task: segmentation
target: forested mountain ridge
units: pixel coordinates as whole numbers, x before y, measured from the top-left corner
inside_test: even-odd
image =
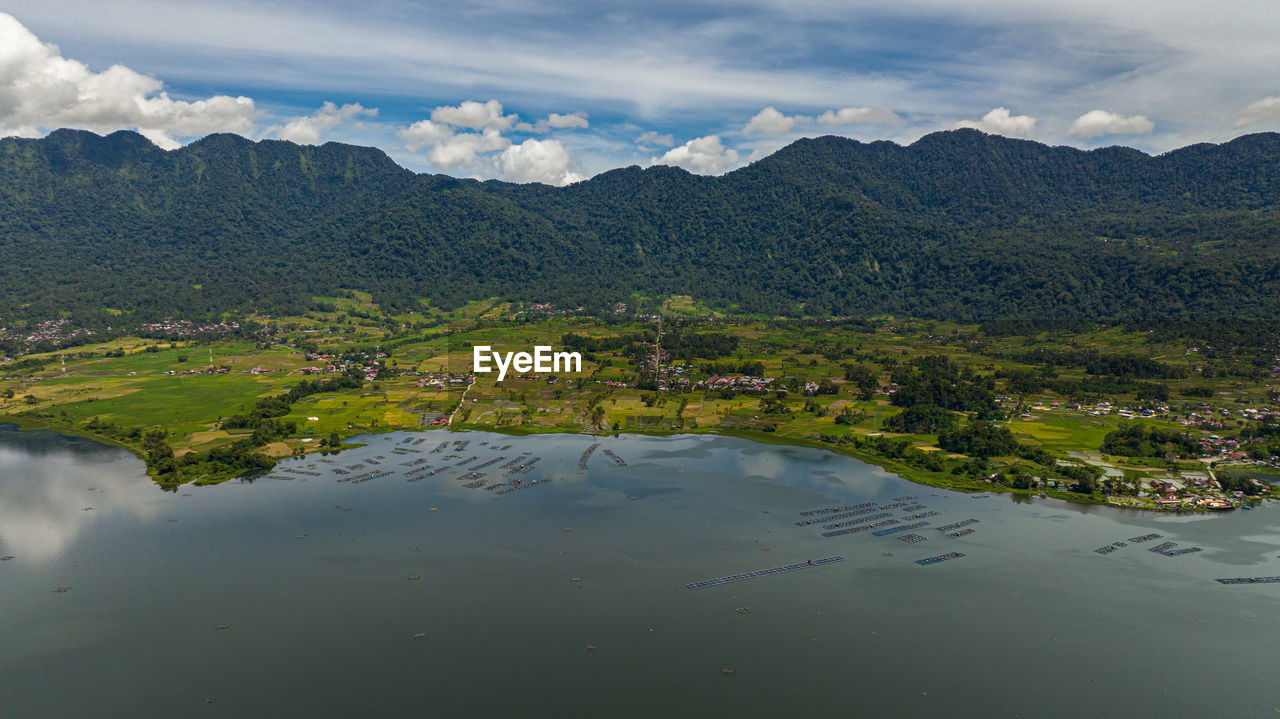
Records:
[[[94,134],[60,129],[43,139],[0,139],[0,319],[111,307],[144,317],[241,309],[293,312],[341,288],[367,289],[384,305],[407,307],[423,297],[442,307],[489,295],[601,307],[638,292],[689,294],[724,307],[784,314],[900,314],[962,320],[1013,317],[1104,319],[1280,319],[1280,134],[1254,134],[1219,145],[1195,145],[1154,157],[1123,147],[1084,151],[962,130],[930,134],[910,146],[824,137],[798,141],[759,161],[719,177],[696,176],[672,167],[622,168],[564,188],[413,174],[376,149],[329,143],[317,147],[215,134],[175,151],[162,151],[135,133]]]

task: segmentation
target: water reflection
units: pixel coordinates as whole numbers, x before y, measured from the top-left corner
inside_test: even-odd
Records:
[[[96,522],[121,514],[145,519],[153,517],[157,510],[153,505],[138,502],[137,492],[159,488],[144,475],[141,463],[126,451],[47,432],[26,432],[20,434],[10,425],[0,429],[0,475],[5,478],[0,484],[0,544],[3,554],[14,556],[14,561],[35,563],[61,554],[71,545],[85,528]]]

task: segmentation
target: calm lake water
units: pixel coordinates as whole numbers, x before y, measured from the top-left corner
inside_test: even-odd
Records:
[[[17,717],[338,716],[666,717],[915,716],[964,717],[1275,716],[1280,700],[1275,680],[1280,639],[1280,584],[1223,586],[1214,578],[1280,575],[1280,515],[1274,506],[1192,519],[997,497],[975,498],[911,484],[855,460],[820,451],[712,437],[512,437],[480,433],[389,434],[362,438],[369,445],[330,457],[289,460],[268,477],[164,493],[143,475],[140,462],[121,450],[47,433],[0,431],[0,554],[13,557],[0,563],[0,715]],[[873,502],[891,504],[913,495],[932,512],[915,545],[867,532],[823,539],[821,525],[796,527],[802,510]],[[846,561],[694,591],[691,582],[834,555]],[[500,456],[505,459],[477,470],[487,483],[551,481],[508,493],[463,486],[468,469]],[[1099,556],[1097,547],[1151,532],[1164,537]],[[507,476],[504,465],[524,452],[541,459],[527,473]],[[1165,540],[1204,551],[1171,557],[1145,550]],[[975,533],[954,539],[935,528],[969,519]],[[966,556],[924,567],[913,561],[954,551]],[[601,444],[581,471],[578,457],[596,440]],[[456,465],[474,455],[477,460],[430,476],[422,469]],[[344,481],[374,471],[390,472],[362,482]]]

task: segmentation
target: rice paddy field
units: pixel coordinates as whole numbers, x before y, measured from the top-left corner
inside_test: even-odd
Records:
[[[924,470],[858,443],[869,438],[887,438],[953,462],[964,457],[939,447],[936,433],[892,433],[885,424],[903,409],[893,403],[895,372],[923,358],[944,358],[968,375],[987,380],[1004,416],[1000,421],[1022,445],[1043,449],[1058,460],[1111,468],[1129,480],[1205,468],[1202,461],[1161,457],[1116,457],[1099,455],[1106,434],[1132,424],[1202,436],[1232,436],[1251,425],[1245,409],[1267,411],[1277,390],[1271,368],[1247,367],[1240,356],[1193,341],[1104,326],[1010,336],[989,334],[981,327],[927,322],[823,323],[723,317],[688,298],[672,298],[661,303],[664,318],[599,319],[567,313],[537,312],[505,302],[474,303],[451,313],[382,316],[367,295],[327,298],[331,311],[263,321],[268,331],[256,339],[147,339],[128,337],[22,358],[46,363],[3,378],[0,415],[21,424],[92,436],[141,451],[139,435],[162,429],[176,455],[199,454],[244,438],[246,431],[222,428],[222,419],[251,412],[260,400],[284,394],[304,380],[324,379],[326,367],[363,366],[370,377],[356,389],[310,394],[293,403],[279,421],[293,423],[297,431],[272,442],[265,451],[274,456],[317,451],[326,439],[372,432],[450,427],[522,433],[722,433],[781,443],[822,446],[872,461],[917,481],[954,488],[989,489],[982,476]],[[469,377],[473,346],[487,345],[498,351],[521,351],[540,344],[560,348],[567,335],[588,339],[581,373]],[[1084,366],[1036,364],[1030,352],[1062,349],[1154,361],[1176,376],[1118,388],[1157,387],[1164,400],[1108,389]],[[728,350],[698,355],[680,343],[707,336],[732,338]],[[1044,469],[1013,455],[983,459],[992,471]],[[1010,384],[1017,373],[1051,378],[1050,386],[1027,391]],[[1209,457],[1234,471],[1267,470],[1240,456]],[[1050,388],[1071,382],[1102,387],[1064,394]],[[873,378],[870,389],[851,379],[851,366]],[[370,352],[366,359],[342,365],[357,349]],[[744,369],[775,384],[751,385]],[[825,382],[828,392],[805,391]],[[961,426],[973,417],[957,413]]]

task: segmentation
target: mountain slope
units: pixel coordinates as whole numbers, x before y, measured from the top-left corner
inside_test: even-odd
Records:
[[[164,152],[132,132],[97,135],[64,129],[42,139],[0,139],[0,318],[112,307],[145,316],[208,313],[231,309],[296,311],[341,288],[367,289],[388,306],[410,306],[422,297],[445,307],[488,295],[604,307],[635,292],[691,294],[726,307],[786,314],[907,314],[938,318],[1051,317],[1105,319],[1280,318],[1280,134],[1249,135],[1221,145],[1196,145],[1155,157],[1122,147],[1085,151],[958,130],[932,134],[909,146],[826,137],[801,140],[743,169],[714,178],[665,167],[618,169],[566,188],[412,174],[375,149],[329,143],[318,148],[216,134],[176,151]]]

